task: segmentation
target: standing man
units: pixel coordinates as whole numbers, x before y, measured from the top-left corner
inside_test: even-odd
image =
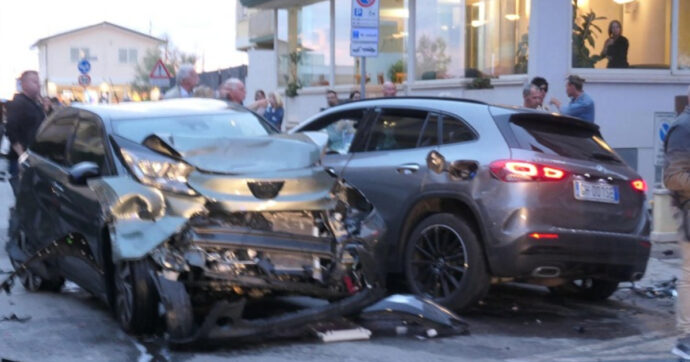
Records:
[[[240,79],[234,78],[228,78],[223,84],[220,92],[221,98],[230,102],[242,105],[246,96],[246,92],[244,84]]]
[[[326,91],[327,108],[331,107],[336,106],[340,103],[337,94],[334,90],[330,89]]]
[[[672,352],[683,359],[690,359],[690,214],[690,97],[690,86],[688,92],[689,104],[678,117],[669,130],[665,141],[664,183],[668,190],[672,191],[674,206],[674,219],[679,227],[678,238],[680,245],[683,262],[681,268],[681,275],[677,285],[678,298],[676,304],[676,317],[677,329],[682,334]]]
[[[531,83],[526,83],[523,88],[523,107],[533,109],[537,109],[541,105],[542,101],[541,93],[538,87]]]
[[[582,119],[583,120],[594,123],[594,119],[595,109],[593,100],[583,90],[584,79],[576,75],[570,75],[567,79],[566,90],[567,96],[572,99],[568,105],[563,105],[557,98],[551,98],[550,103],[554,105],[560,113],[566,115]]]
[[[548,91],[548,83],[546,79],[540,76],[536,76],[531,80],[531,84],[535,85],[539,89],[541,98],[539,105],[536,109],[545,111],[550,112],[550,108],[546,105],[543,104],[545,98]]]
[[[386,97],[395,97],[397,94],[397,89],[395,85],[395,84],[390,81],[386,81],[383,85],[383,96]]]
[[[199,77],[195,70],[193,65],[189,64],[182,64],[180,67],[176,75],[176,86],[167,91],[164,96],[164,99],[181,98],[193,97],[193,89],[199,82]]]
[[[16,196],[17,193],[17,185],[19,169],[18,166],[18,157],[24,153],[34,140],[37,131],[40,125],[45,118],[45,115],[40,96],[40,83],[38,73],[32,70],[27,70],[22,73],[20,77],[20,81],[22,92],[16,95],[13,99],[7,106],[7,135],[10,141],[11,149],[8,157],[9,163],[10,183]]]

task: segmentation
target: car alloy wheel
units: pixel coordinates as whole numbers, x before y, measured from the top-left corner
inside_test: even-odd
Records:
[[[433,299],[446,298],[459,287],[467,269],[467,254],[465,245],[460,235],[448,226],[440,224],[435,224],[424,229],[419,237],[415,242],[415,250],[411,261],[413,272],[417,279],[424,294]]]
[[[439,303],[458,310],[463,309],[471,305],[483,296],[488,291],[489,279],[481,245],[475,233],[465,220],[453,214],[446,213],[432,214],[420,222],[411,233],[405,248],[404,268],[410,292],[430,298]]]

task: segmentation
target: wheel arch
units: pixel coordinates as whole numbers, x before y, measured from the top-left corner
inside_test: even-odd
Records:
[[[487,245],[486,241],[488,233],[481,221],[482,220],[480,212],[474,203],[462,195],[450,193],[427,193],[419,196],[407,210],[397,242],[394,246],[394,251],[395,259],[392,264],[395,267],[392,269],[398,272],[402,271],[404,252],[406,246],[410,235],[418,223],[430,215],[438,213],[450,213],[458,216],[467,221],[472,229],[476,234],[482,247],[482,254],[485,260],[488,272],[491,274],[491,268],[487,253]]]

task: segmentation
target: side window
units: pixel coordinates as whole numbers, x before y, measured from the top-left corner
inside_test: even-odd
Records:
[[[427,117],[427,112],[422,111],[408,110],[399,109],[401,110],[383,110],[373,125],[370,138],[366,150],[369,151],[392,150],[409,149],[417,147],[418,141]]]
[[[311,124],[303,129],[303,131],[320,131],[325,132],[328,136],[328,140],[327,153],[334,154],[347,154],[350,150],[359,126],[362,125],[366,113],[366,109],[349,110],[330,115]]]
[[[30,147],[32,151],[61,165],[68,165],[66,157],[66,147],[69,140],[72,136],[77,122],[76,116],[67,116],[67,117],[55,119],[54,121],[46,125],[37,136],[34,144]]]
[[[455,143],[464,142],[476,139],[474,132],[463,122],[457,119],[448,116],[444,116],[442,122],[443,144],[450,144]]]
[[[100,126],[96,120],[92,119],[85,119],[81,118],[76,130],[74,139],[68,152],[69,162],[72,165],[85,161],[95,162],[103,174],[106,163],[105,156],[105,147]]]

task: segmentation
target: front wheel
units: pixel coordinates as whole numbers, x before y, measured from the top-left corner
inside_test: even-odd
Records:
[[[592,278],[587,278],[583,279],[573,280],[556,287],[550,287],[549,289],[553,294],[563,296],[580,298],[588,300],[598,301],[607,299],[617,290],[619,282]]]
[[[115,267],[114,279],[115,291],[115,313],[121,326],[127,333],[138,334],[152,333],[156,327],[158,312],[157,308],[158,304],[158,297],[155,285],[151,279],[150,272],[150,264],[145,260],[138,260],[134,261],[127,261],[118,263]]]
[[[460,310],[468,307],[484,296],[488,290],[489,284],[489,279],[481,245],[475,233],[465,220],[449,213],[439,213],[428,217],[419,223],[409,237],[406,247],[404,259],[404,266],[408,286],[413,293],[429,298],[448,307]]]

